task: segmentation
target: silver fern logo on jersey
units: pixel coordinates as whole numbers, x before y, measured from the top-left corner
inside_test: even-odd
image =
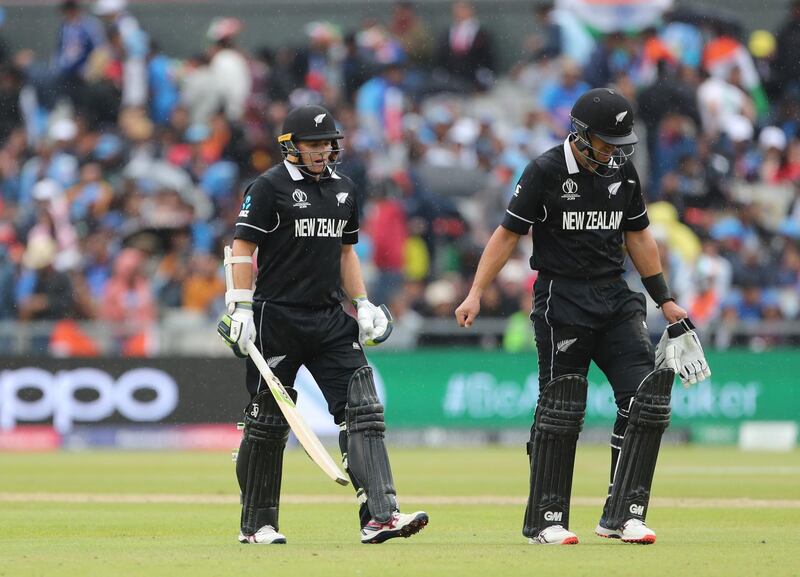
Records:
[[[307,194],[303,191],[299,189],[295,189],[292,195],[293,200],[295,201],[294,206],[298,208],[307,208],[310,204],[307,198]]]
[[[562,190],[564,193],[561,198],[568,200],[574,200],[581,197],[578,193],[578,186],[576,182],[569,177],[562,185]]]
[[[275,356],[267,358],[266,361],[268,366],[273,369],[277,367],[277,366],[282,360],[286,358],[286,355],[281,355],[279,356]]]
[[[345,203],[349,195],[349,193],[345,192],[341,192],[336,194],[337,204],[337,206],[341,205]]]

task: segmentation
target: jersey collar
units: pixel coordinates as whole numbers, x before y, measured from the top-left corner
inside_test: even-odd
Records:
[[[579,168],[576,160],[573,154],[571,146],[569,137],[567,137],[564,142],[563,146],[566,163],[568,169],[568,173],[571,175],[579,172]]]
[[[293,164],[286,160],[284,160],[284,164],[289,174],[293,181],[299,181],[304,180],[304,177],[297,167],[296,168]]]
[[[304,176],[300,170],[290,162],[287,160],[283,160],[284,164],[289,174],[293,181],[299,181],[304,180]],[[330,177],[334,179],[342,179],[332,168],[328,167],[330,173]]]

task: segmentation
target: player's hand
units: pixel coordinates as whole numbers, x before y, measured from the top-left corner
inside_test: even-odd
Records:
[[[480,312],[480,298],[471,294],[467,296],[467,297],[456,310],[455,314],[457,322],[460,327],[471,327],[473,322]]]
[[[376,306],[369,301],[366,296],[360,296],[353,299],[353,303],[356,308],[357,316],[360,332],[359,339],[364,345],[371,346],[375,346],[387,340],[391,333],[393,328],[393,319],[386,305]]]
[[[218,334],[228,347],[229,346],[237,357],[244,358],[248,356],[247,345],[249,341],[255,341],[256,333],[253,316],[252,303],[248,302],[237,302],[232,313],[227,313],[222,316],[218,324],[217,330]]]
[[[712,374],[705,358],[703,350],[692,323],[687,317],[678,322],[669,325],[663,334],[656,348],[655,361],[655,368],[669,368],[679,375],[682,383],[686,387],[702,381]]]
[[[666,301],[661,307],[662,313],[669,324],[673,324],[683,319],[688,317],[688,312],[678,305],[673,301]]]

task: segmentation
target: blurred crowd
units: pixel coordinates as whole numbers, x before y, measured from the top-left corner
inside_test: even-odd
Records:
[[[396,2],[384,19],[364,19],[346,31],[328,22],[308,22],[302,44],[243,50],[238,41],[245,24],[234,18],[214,18],[195,55],[182,61],[165,54],[123,0],[65,1],[58,6],[61,20],[54,54],[36,54],[21,46],[12,51],[0,40],[0,320],[54,320],[54,329],[39,346],[63,354],[94,354],[99,348],[73,321],[87,319],[109,320],[114,351],[131,355],[149,354],[156,346],[148,336],[153,323],[178,316],[216,319],[223,307],[222,246],[230,242],[243,184],[281,159],[276,139],[288,109],[315,102],[330,108],[345,134],[342,171],[359,185],[363,227],[358,248],[373,302],[387,302],[412,347],[424,317],[449,317],[466,292],[482,249],[501,217],[525,163],[567,137],[571,104],[589,87],[614,86],[634,102],[640,139],[635,161],[644,184],[653,228],[674,293],[701,329],[713,329],[716,346],[786,344],[798,336],[767,328],[800,317],[800,0],[792,3],[779,31],[747,31],[740,23],[687,9],[664,13],[658,22],[638,32],[598,34],[582,24],[576,15],[541,2],[530,11],[532,36],[521,40],[521,59],[509,70],[498,71],[492,35],[470,2],[453,2],[449,28],[431,30],[411,2]],[[535,273],[529,270],[527,240],[483,300],[482,316],[509,318],[504,345],[510,351],[533,347],[527,318]],[[664,327],[654,309],[649,324],[655,336]],[[758,328],[744,334],[733,329],[749,323]]]

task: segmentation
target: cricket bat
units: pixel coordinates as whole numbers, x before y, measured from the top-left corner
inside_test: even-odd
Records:
[[[279,380],[274,374],[253,342],[248,342],[248,353],[264,379],[284,416],[289,424],[291,429],[309,457],[333,480],[340,485],[346,486],[350,483],[333,459],[323,446],[320,440],[302,417],[297,409],[295,404]]]

